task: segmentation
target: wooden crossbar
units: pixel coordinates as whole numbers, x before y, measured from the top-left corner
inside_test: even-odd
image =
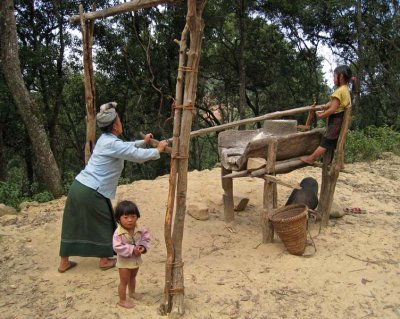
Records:
[[[165,3],[169,3],[180,2],[176,0],[132,0],[132,1],[114,6],[109,8],[97,11],[89,12],[84,14],[84,20],[91,20],[100,19],[119,14],[132,11],[136,11],[140,9],[152,7]],[[80,15],[75,15],[69,18],[70,24],[80,24]]]

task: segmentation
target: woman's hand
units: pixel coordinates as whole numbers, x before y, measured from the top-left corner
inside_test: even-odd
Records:
[[[147,144],[148,144],[153,137],[153,134],[151,133],[149,133],[145,135],[144,139],[144,143]]]
[[[168,143],[168,142],[164,140],[165,141],[160,141],[157,147],[157,148],[160,153],[164,152],[166,147],[167,147]]]

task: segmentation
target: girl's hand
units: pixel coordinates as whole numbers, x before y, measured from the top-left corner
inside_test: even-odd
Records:
[[[325,116],[324,115],[324,111],[317,111],[316,114],[318,118],[324,118]]]
[[[144,142],[146,144],[148,144],[153,137],[153,134],[151,133],[149,133],[145,135]]]
[[[142,255],[141,254],[140,247],[135,246],[133,250],[133,255],[138,256]]]
[[[138,248],[141,254],[145,253],[146,251],[145,247],[141,246],[138,247],[140,248]]]

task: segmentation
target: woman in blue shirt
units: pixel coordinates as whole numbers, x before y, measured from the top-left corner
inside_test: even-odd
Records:
[[[146,135],[144,140],[135,142],[125,142],[118,138],[122,131],[122,124],[115,109],[118,104],[114,102],[101,105],[100,110],[96,117],[97,124],[103,133],[98,140],[91,156],[86,166],[76,177],[69,191],[64,211],[61,236],[60,253],[61,260],[58,271],[62,273],[76,266],[75,262],[69,260],[69,256],[100,257],[99,267],[104,270],[115,267],[115,259],[109,258],[113,256],[112,237],[116,227],[111,200],[114,199],[119,178],[123,169],[125,160],[140,163],[150,160],[160,159],[160,153],[164,152],[167,142],[162,140],[156,148],[149,149],[139,148],[149,142],[152,137],[151,133]]]

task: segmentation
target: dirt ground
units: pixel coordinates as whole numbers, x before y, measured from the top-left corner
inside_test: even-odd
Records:
[[[331,219],[328,227],[318,235],[318,224],[311,224],[311,231],[317,250],[313,257],[307,258],[290,255],[276,235],[274,243],[262,245],[259,218],[262,205],[262,179],[241,178],[234,181],[234,191],[248,196],[250,200],[246,210],[236,213],[236,232],[230,232],[225,226],[223,219],[222,193],[219,168],[189,173],[188,204],[202,202],[209,207],[209,219],[201,222],[186,214],[183,246],[186,318],[300,319],[305,318],[400,318],[400,157],[388,153],[382,159],[372,163],[358,163],[345,166],[349,173],[340,174],[334,200],[344,207],[358,207],[366,210],[366,214],[348,214],[338,219]],[[156,312],[163,300],[166,252],[164,238],[164,220],[168,188],[168,175],[152,181],[140,181],[119,187],[116,200],[127,199],[136,201],[142,214],[141,222],[150,228],[152,236],[152,248],[143,258],[144,262],[138,274],[137,291],[143,293],[143,300],[135,302],[135,308],[128,310],[116,306],[117,300],[118,271],[114,268],[106,271],[99,270],[97,258],[72,257],[79,265],[64,274],[57,273],[60,230],[65,198],[38,205],[34,203],[20,212],[17,219],[9,225],[0,227],[0,318],[9,319],[60,318],[164,318]],[[288,182],[296,183],[306,176],[315,177],[320,183],[321,169],[313,167],[307,167],[279,177]],[[278,186],[279,205],[283,205],[291,192],[289,188]]]

